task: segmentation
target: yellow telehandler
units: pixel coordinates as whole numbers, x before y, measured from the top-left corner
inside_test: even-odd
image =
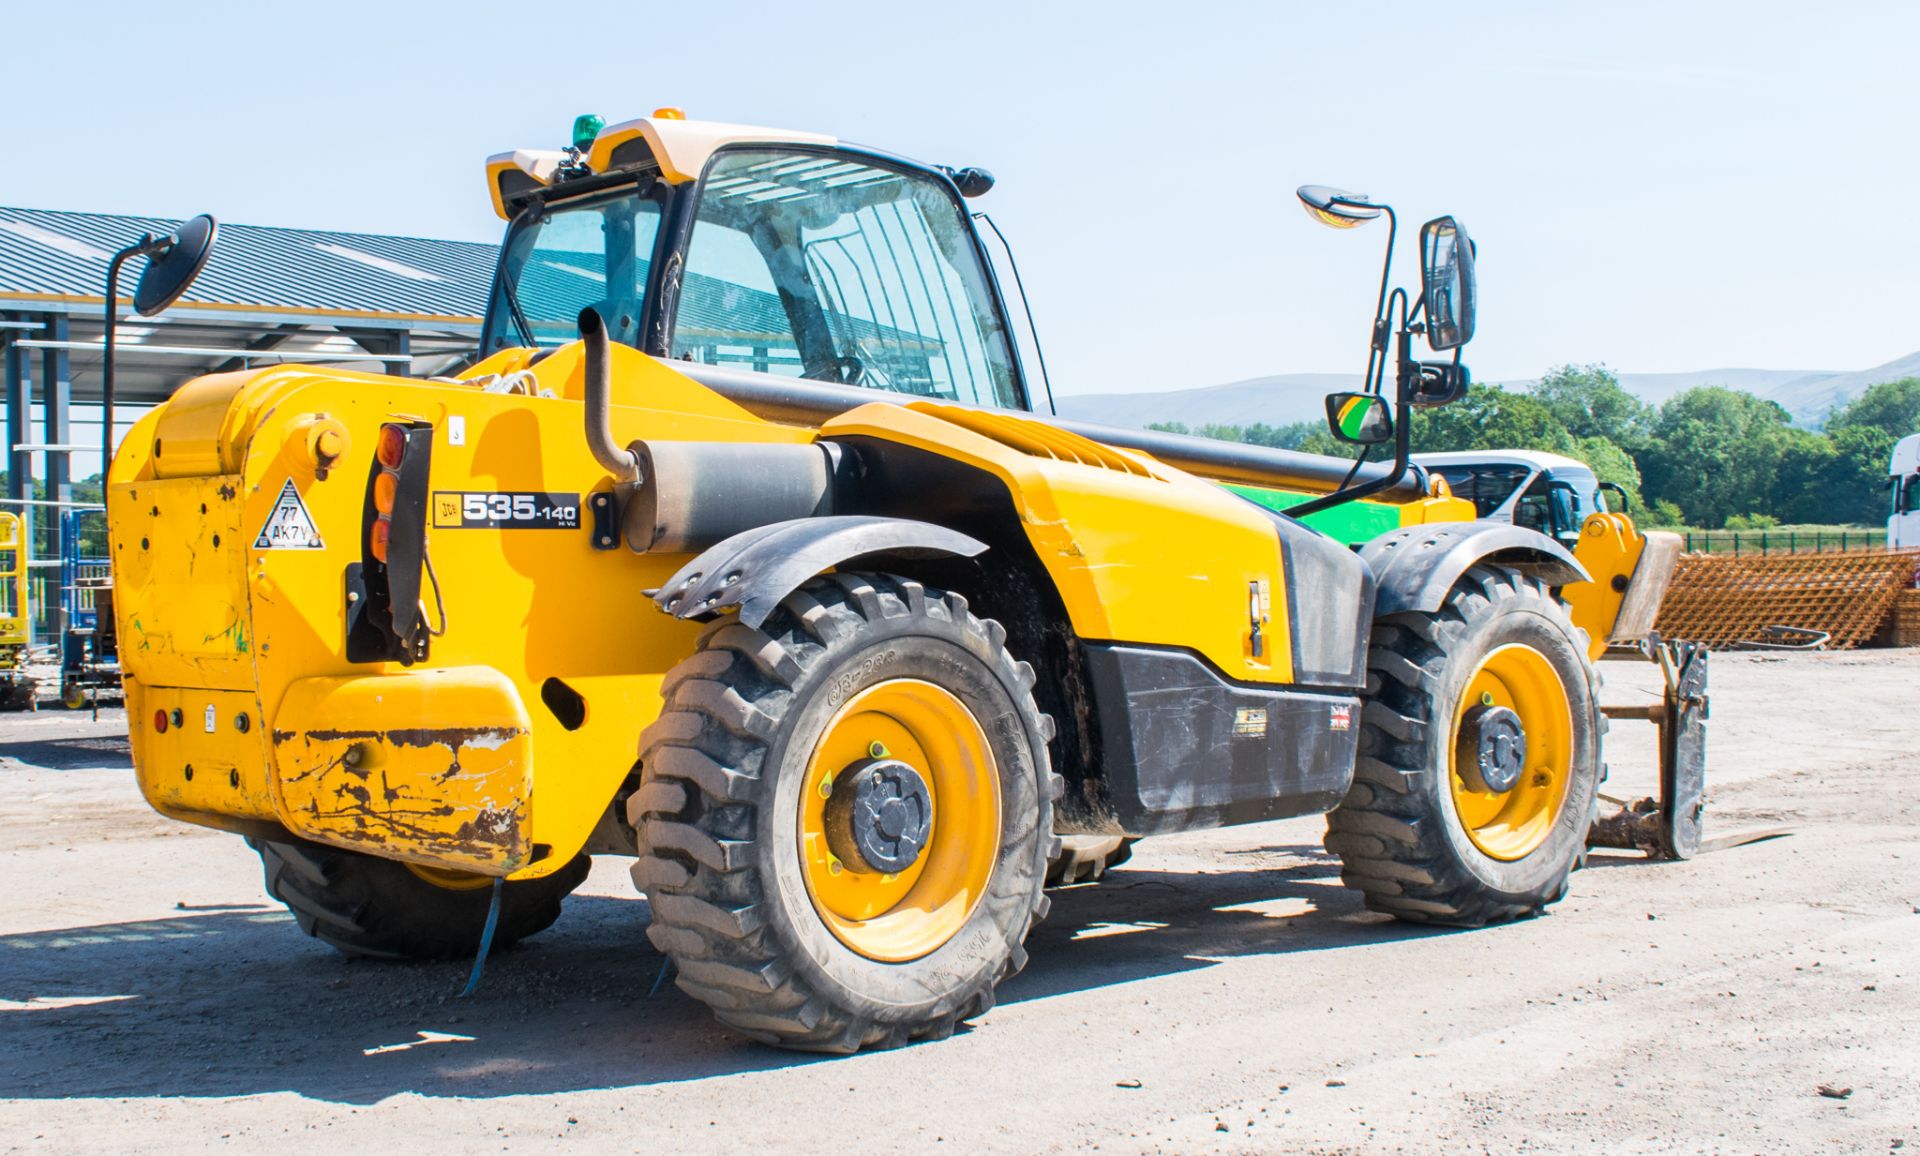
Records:
[[[1347,443],[1390,446],[1391,462],[1351,461],[1082,424],[1051,417],[967,201],[993,185],[984,169],[930,166],[814,134],[688,120],[667,109],[612,128],[583,117],[570,148],[493,157],[487,182],[506,229],[476,364],[432,381],[288,365],[196,378],[140,421],[113,458],[108,499],[118,629],[138,782],[159,812],[247,837],[263,859],[268,887],[310,934],[356,956],[481,956],[550,925],[594,854],[628,855],[678,984],[736,1030],[774,1045],[841,1052],[943,1035],[992,1006],[996,984],[1020,968],[1065,836],[1113,850],[1130,838],[1325,812],[1346,883],[1399,919],[1465,926],[1534,915],[1564,895],[1593,820],[1603,732],[1588,635],[1559,596],[1593,577],[1564,545],[1527,527],[1487,522],[1409,458],[1409,410],[1458,398],[1475,317],[1472,242],[1451,216],[1422,225],[1420,287],[1390,288],[1390,237],[1365,388],[1328,398],[1330,429]],[[1393,212],[1363,197],[1308,186],[1300,199],[1321,222],[1347,228]],[[183,265],[211,243],[211,230],[151,245],[176,296]],[[1444,357],[1416,361],[1415,337]]]

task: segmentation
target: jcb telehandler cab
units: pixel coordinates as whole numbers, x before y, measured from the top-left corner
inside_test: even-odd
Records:
[[[633,872],[680,985],[740,1032],[777,1045],[840,1051],[942,1035],[987,1009],[1049,904],[1042,886],[1063,834],[1120,839],[1329,811],[1328,845],[1371,907],[1403,919],[1471,926],[1535,913],[1564,894],[1593,815],[1602,730],[1587,639],[1555,592],[1587,577],[1561,543],[1521,526],[1487,524],[1408,459],[1409,408],[1458,396],[1474,322],[1472,244],[1451,217],[1422,226],[1424,284],[1410,295],[1383,278],[1366,389],[1329,399],[1331,428],[1348,442],[1391,446],[1391,463],[1364,463],[1081,425],[1033,413],[1036,388],[964,198],[991,187],[984,171],[927,166],[811,134],[689,121],[669,111],[607,129],[589,122],[565,153],[510,153],[488,163],[494,205],[508,221],[478,362],[456,378],[423,380],[287,366],[199,377],[139,422],[113,461],[109,501],[118,621],[138,781],[164,814],[247,836],[304,930],[353,955],[438,957],[473,954],[493,912],[498,946],[547,927],[595,853],[638,855]],[[1348,228],[1391,209],[1313,186],[1301,198],[1320,221]],[[1415,361],[1415,337],[1451,359]]]

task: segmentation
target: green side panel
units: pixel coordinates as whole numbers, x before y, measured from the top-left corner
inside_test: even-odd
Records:
[[[1305,517],[1302,521],[1307,525],[1345,544],[1352,545],[1362,543],[1401,527],[1399,506],[1360,500],[1343,504]],[[1225,488],[1271,510],[1283,512],[1318,495],[1237,484],[1226,484]]]

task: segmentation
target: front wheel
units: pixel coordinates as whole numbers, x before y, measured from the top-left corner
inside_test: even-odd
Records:
[[[1047,759],[1051,722],[1034,705],[1032,669],[1009,656],[999,624],[973,616],[962,597],[889,576],[842,573],[809,581],[756,630],[734,620],[714,628],[665,681],[666,710],[642,740],[643,783],[628,804],[642,855],[633,876],[653,907],[649,938],[677,964],[679,987],[709,1005],[721,1021],[755,1039],[785,1047],[842,1052],[942,1035],[992,1006],[994,987],[1026,962],[1022,941],[1048,905],[1041,888],[1053,850],[1052,803],[1062,783]]]
[[[1354,786],[1330,817],[1326,847],[1343,859],[1343,882],[1364,892],[1367,907],[1405,920],[1463,926],[1533,915],[1565,894],[1570,873],[1582,858],[1598,785],[1603,721],[1584,637],[1545,585],[1502,568],[1478,565],[1469,571],[1436,614],[1395,614],[1375,624],[1368,661],[1370,679]]]

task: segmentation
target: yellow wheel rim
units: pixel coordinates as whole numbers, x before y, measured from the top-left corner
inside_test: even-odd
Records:
[[[1449,771],[1452,797],[1461,824],[1473,844],[1493,859],[1519,860],[1537,849],[1548,837],[1564,805],[1571,779],[1573,722],[1571,707],[1564,684],[1546,656],[1529,646],[1512,643],[1490,652],[1475,671],[1454,713]],[[1503,707],[1517,714],[1525,734],[1526,759],[1518,780],[1506,791],[1479,790],[1462,772],[1479,757],[1477,748],[1462,728],[1467,711],[1479,705]]]
[[[897,678],[871,686],[846,702],[828,723],[807,762],[798,815],[802,871],[814,909],[836,937],[851,950],[876,961],[904,963],[939,949],[963,927],[985,892],[999,849],[1001,802],[998,771],[983,728],[960,699],[931,683]],[[872,871],[863,862],[844,862],[832,852],[827,836],[826,813],[834,778],[875,756],[900,760],[920,775],[931,799],[931,826],[924,846],[913,864],[898,873]]]
[[[489,887],[494,880],[489,876],[451,869],[439,868],[409,862],[403,864],[410,873],[433,886],[452,891],[470,891]]]

